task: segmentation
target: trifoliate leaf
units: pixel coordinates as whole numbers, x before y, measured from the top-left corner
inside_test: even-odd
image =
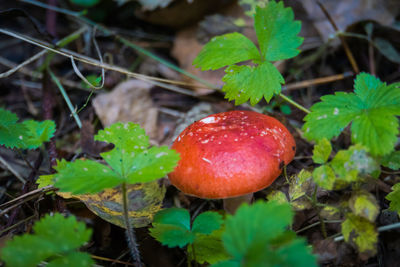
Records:
[[[4,109],[0,108],[0,145],[4,145],[5,147],[12,148],[16,148],[14,147],[20,148],[24,146],[24,142],[26,139],[27,128],[21,123],[17,123],[18,119],[17,115],[11,112]]]
[[[282,2],[271,1],[263,8],[257,7],[254,20],[254,25],[261,51],[264,58],[269,61],[275,61],[292,58],[299,54],[299,50],[298,47],[303,43],[303,38],[297,36],[301,29],[301,21],[294,21],[294,15],[291,8],[285,8]]]
[[[114,187],[125,182],[133,184],[138,183],[149,182],[161,178],[173,170],[179,160],[179,156],[176,152],[165,147],[156,147],[148,148],[149,144],[148,139],[144,131],[139,125],[131,123],[116,123],[101,131],[95,136],[95,140],[110,142],[114,144],[114,148],[107,152],[101,153],[101,155],[109,165],[111,169],[107,166],[91,160],[79,160],[66,164],[57,168],[58,173],[55,174],[55,186],[60,188],[63,192],[70,192],[75,194],[92,193],[96,193],[108,188]]]
[[[220,229],[223,221],[222,216],[216,212],[208,211],[202,213],[196,217],[193,223],[192,228],[193,233],[210,234],[215,230]]]
[[[365,218],[372,222],[374,222],[379,213],[380,209],[379,205],[377,202],[376,198],[371,193],[364,191],[360,191],[353,193],[349,201],[349,206],[352,211],[354,214]]]
[[[313,150],[313,154],[312,158],[314,162],[318,164],[322,164],[326,163],[331,153],[332,149],[332,147],[330,141],[325,138],[324,138],[320,140],[319,139]]]
[[[312,175],[314,180],[317,185],[323,188],[328,190],[332,190],[334,186],[336,178],[335,172],[333,170],[329,165],[323,165],[321,166],[320,166],[315,169],[314,170]]]
[[[400,168],[400,151],[393,151],[393,152],[389,154],[382,157],[381,162],[382,165],[389,168],[393,170],[399,170]]]
[[[195,239],[193,243],[195,250],[195,258],[198,263],[202,264],[207,263],[212,264],[229,259],[230,257],[225,250],[221,239],[223,230],[221,227],[221,229],[214,231],[210,234],[197,234]],[[191,255],[193,254],[192,246],[188,246],[188,254]]]
[[[288,203],[288,200],[285,194],[281,191],[277,190],[273,190],[266,196],[267,200],[271,201],[275,201],[281,204]]]
[[[190,217],[189,213],[186,209],[178,208],[171,208],[162,210],[155,215],[153,223],[153,228],[150,228],[150,234],[164,245],[171,247],[180,246],[178,247],[183,247],[194,242],[200,234],[202,235],[211,234],[214,230],[218,230],[221,226],[222,222],[222,216],[215,212],[205,212],[199,215],[195,220],[192,227],[190,225]]]
[[[373,155],[385,155],[392,151],[397,140],[398,128],[399,124],[396,115],[400,115],[400,88],[395,84],[389,85],[370,75],[365,73],[361,73],[356,77],[355,84],[355,93],[348,93],[338,92],[334,95],[326,95],[320,98],[322,101],[315,104],[311,107],[311,113],[304,118],[306,122],[303,127],[306,138],[318,140],[324,138],[330,139],[339,135],[348,124],[352,122],[351,129],[351,134],[353,143],[360,144],[368,148],[369,152]]]
[[[400,216],[400,183],[396,183],[392,188],[393,191],[389,193],[386,197],[386,199],[390,201],[390,205],[389,210],[396,211]]]
[[[352,213],[348,213],[345,220],[342,224],[342,233],[344,237],[345,241],[355,245],[361,253],[368,252],[372,254],[376,254],[376,246],[378,235],[378,233],[375,228],[375,224],[364,218],[353,214]]]
[[[124,182],[123,178],[112,170],[107,166],[92,160],[82,160],[80,159],[73,162],[68,162],[62,167],[60,166],[56,168],[57,172],[54,179],[55,183],[55,187],[60,188],[60,192],[70,192],[74,194],[97,193],[105,189],[114,187]]]
[[[249,60],[259,60],[260,56],[259,52],[257,48],[252,41],[243,35],[235,32],[236,33],[230,33],[215,37],[203,47],[201,51],[192,63],[197,67],[199,67],[203,70],[214,70],[230,65]]]
[[[225,97],[230,101],[235,99],[235,105],[239,105],[244,103],[250,99],[251,105],[255,105],[264,97],[268,103],[274,94],[279,94],[281,90],[281,84],[284,84],[284,79],[274,65],[266,61],[255,67],[245,65],[241,66],[234,65],[229,67],[225,70],[226,74],[222,79],[225,83],[222,89],[226,93]]]
[[[22,123],[24,124],[28,131],[27,133],[28,137],[25,141],[26,148],[31,149],[32,149],[36,148],[40,146],[45,142],[47,142],[53,137],[55,130],[56,125],[53,121],[47,120],[40,122],[33,120],[26,120]]]
[[[86,253],[81,253],[88,256],[71,256],[70,253],[75,253],[78,248],[88,241],[91,235],[91,230],[86,228],[84,224],[76,221],[75,217],[64,218],[60,213],[53,216],[48,215],[35,224],[33,228],[35,234],[26,234],[22,236],[17,236],[12,240],[7,242],[5,247],[1,250],[1,258],[6,262],[7,266],[36,266],[41,262],[47,260],[53,267],[57,263],[62,262],[61,257],[66,256],[71,259],[78,257],[85,260],[80,262],[79,266],[90,266],[94,263]],[[53,260],[57,262],[52,263]]]
[[[269,241],[283,233],[286,227],[292,222],[293,214],[289,204],[280,204],[276,202],[265,202],[259,201],[250,206],[244,204],[236,211],[235,215],[227,218],[223,238],[224,245],[228,253],[234,257],[244,259],[256,245],[262,246]],[[263,246],[262,249],[267,250]]]

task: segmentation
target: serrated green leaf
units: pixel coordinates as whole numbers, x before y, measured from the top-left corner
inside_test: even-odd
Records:
[[[360,191],[353,193],[349,201],[349,206],[352,211],[354,214],[365,218],[372,222],[374,222],[379,213],[380,209],[379,204],[378,204],[376,199],[371,193],[364,191]]]
[[[279,266],[284,266],[291,267],[289,266],[304,267],[317,267],[318,265],[316,261],[316,257],[311,253],[312,249],[309,245],[308,247],[306,243],[303,239],[296,239],[290,243],[286,246],[284,246],[280,249],[277,252],[280,258]],[[276,265],[269,265],[272,266],[278,266]]]
[[[70,192],[74,194],[97,193],[107,188],[112,188],[124,182],[125,180],[107,166],[92,160],[83,160],[79,159],[73,162],[68,162],[62,167],[58,167],[57,172],[54,177],[54,181],[55,187],[59,187],[61,192]]]
[[[198,263],[202,264],[207,263],[212,264],[229,259],[230,257],[225,250],[221,239],[222,233],[224,229],[221,228],[212,232],[211,234],[196,234],[196,237],[193,243],[195,250],[195,258]],[[188,254],[191,255],[193,254],[192,246],[188,246]]]
[[[400,183],[396,183],[392,188],[392,192],[389,193],[386,197],[386,199],[390,201],[390,205],[389,210],[394,211],[396,211],[400,216]]]
[[[269,201],[275,201],[282,204],[283,203],[288,203],[288,200],[285,194],[281,191],[277,190],[274,190],[270,192],[266,197]]]
[[[84,224],[76,221],[75,217],[64,218],[61,214],[56,214],[53,216],[48,215],[37,222],[36,222],[33,228],[35,234],[26,234],[22,236],[17,236],[13,238],[13,240],[7,242],[5,247],[1,250],[1,258],[6,262],[7,266],[36,266],[42,261],[54,256],[66,255],[73,252],[89,240],[91,234],[91,230],[86,228]]]
[[[227,218],[223,238],[224,245],[227,251],[235,258],[245,258],[248,253],[250,253],[254,246],[264,244],[283,233],[286,227],[292,222],[293,214],[289,204],[280,204],[276,202],[265,202],[259,201],[250,206],[244,204],[236,211],[235,215]]]
[[[150,230],[150,235],[163,244],[169,247],[175,247],[177,246],[181,248],[189,244],[193,243],[195,237],[194,233],[187,230],[180,226],[169,224],[163,224],[153,223],[153,227]]]
[[[167,208],[169,209],[164,209],[158,212],[154,217],[154,218],[153,222],[159,224],[176,225],[181,227],[187,230],[191,230],[190,223],[190,216],[189,212],[185,209],[181,208]]]
[[[176,165],[180,158],[178,153],[170,149],[166,145],[161,147],[153,147],[145,151],[138,153],[133,158],[131,167],[127,170],[125,174],[129,183],[140,183],[149,182],[163,177],[168,173],[173,171]]]
[[[316,184],[321,187],[328,190],[332,190],[334,186],[336,178],[335,172],[333,170],[329,165],[324,165],[317,167],[313,172],[313,178]]]
[[[24,143],[25,143],[25,148],[32,149],[39,147],[45,142],[48,142],[54,135],[55,130],[56,126],[54,122],[49,120],[47,120],[40,122],[33,120],[26,120],[22,123],[26,128],[28,132],[27,133],[28,139],[27,137]]]
[[[68,267],[72,266],[89,267],[94,265],[94,261],[92,259],[89,254],[81,252],[74,252],[66,254],[64,257],[60,257],[50,261],[46,266],[47,267]]]
[[[314,162],[318,164],[322,164],[326,163],[331,153],[332,149],[332,147],[330,141],[325,138],[324,138],[320,140],[319,139],[313,150],[313,154],[312,158]]]
[[[116,123],[101,131],[95,136],[95,140],[110,142],[114,144],[114,148],[107,152],[101,153],[102,156],[112,169],[107,166],[91,160],[79,160],[71,162],[57,168],[58,173],[54,175],[55,186],[60,188],[64,192],[70,192],[75,194],[96,193],[108,188],[112,188],[125,182],[130,184],[149,182],[161,178],[173,170],[179,159],[179,154],[165,146],[161,147],[153,147],[148,149],[149,143],[144,131],[139,125],[131,123]]]
[[[212,38],[202,49],[193,62],[196,67],[199,67],[203,70],[214,70],[230,65],[249,60],[260,60],[260,55],[258,50],[254,43],[242,34],[236,32],[226,34]]]
[[[347,125],[352,122],[351,128],[352,134],[351,134],[353,143],[360,144],[368,148],[369,152],[373,155],[384,155],[389,153],[394,149],[394,145],[397,139],[398,129],[399,124],[396,115],[400,115],[400,89],[397,84],[387,85],[371,75],[365,73],[361,73],[356,77],[355,84],[355,93],[348,93],[338,92],[333,95],[328,95],[321,97],[322,101],[315,104],[311,107],[311,113],[305,117],[305,122],[303,129],[307,138],[318,140],[324,138],[330,139],[333,137],[338,136]]]
[[[303,127],[305,137],[309,139],[318,140],[325,138],[329,140],[339,135],[347,125],[351,122],[354,117],[358,115],[358,112],[362,105],[361,100],[354,95],[350,93],[336,92],[335,95],[326,95],[321,97],[321,102],[316,103],[310,108],[311,112],[304,119],[306,122]]]
[[[303,43],[303,38],[297,36],[301,29],[301,21],[294,21],[294,15],[291,8],[285,8],[282,2],[271,1],[263,8],[257,7],[254,20],[254,25],[256,33],[260,46],[261,51],[264,58],[269,61],[274,61],[292,58],[299,54],[300,50],[297,48]]]
[[[17,147],[18,148],[22,147],[26,138],[26,134],[27,130],[25,126],[20,123],[17,123],[18,119],[17,115],[7,110],[0,108],[0,145],[4,145],[4,146],[9,148],[13,148]]]
[[[372,254],[376,254],[376,248],[378,233],[375,228],[375,224],[362,217],[355,215],[351,213],[347,213],[345,221],[342,224],[342,233],[346,242],[349,242],[356,245],[356,246],[361,253],[368,252]]]
[[[225,83],[222,89],[226,93],[225,97],[230,101],[235,99],[235,105],[239,105],[244,103],[250,99],[251,105],[255,105],[264,97],[268,103],[274,94],[279,94],[281,90],[281,84],[284,84],[284,79],[274,65],[269,62],[264,62],[255,67],[247,66],[248,65],[240,66],[234,65],[229,67],[225,70],[226,74],[222,79]]]
[[[389,168],[393,170],[399,170],[400,168],[400,151],[393,151],[393,152],[389,154],[382,157],[381,162],[382,165]]]
[[[221,226],[223,222],[222,216],[218,213],[216,212],[208,211],[202,213],[196,217],[193,223],[192,228],[192,232],[197,233],[206,234],[210,234],[214,231],[219,229]]]

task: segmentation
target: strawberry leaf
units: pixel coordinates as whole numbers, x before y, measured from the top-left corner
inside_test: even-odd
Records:
[[[264,97],[268,103],[274,94],[279,94],[281,90],[281,84],[284,84],[284,79],[274,65],[269,62],[264,62],[255,67],[247,66],[248,65],[240,66],[234,65],[229,67],[225,70],[226,74],[222,79],[225,83],[222,89],[226,93],[225,97],[230,101],[235,99],[235,105],[239,105],[244,103],[250,99],[251,105],[255,105]]]
[[[259,60],[260,56],[259,52],[257,48],[252,41],[243,35],[235,32],[236,33],[230,33],[212,38],[211,41],[206,44],[198,55],[193,62],[195,66],[200,68],[203,70],[214,70],[230,65],[249,60]]]
[[[291,8],[285,8],[282,2],[269,1],[265,8],[257,7],[254,19],[254,26],[260,46],[263,58],[269,61],[275,61],[292,58],[298,55],[300,51],[298,48],[303,42],[303,38],[297,36],[301,29],[301,21],[294,21],[294,15]]]

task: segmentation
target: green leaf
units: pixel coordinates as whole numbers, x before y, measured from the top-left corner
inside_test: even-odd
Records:
[[[194,242],[195,236],[190,230],[190,216],[189,212],[185,209],[181,208],[170,208],[159,211],[155,216],[153,223],[153,228],[150,228],[150,235],[163,244],[169,247],[177,247],[175,246],[183,247]]]
[[[54,135],[55,130],[56,126],[54,122],[49,120],[47,120],[40,122],[33,120],[25,120],[23,123],[24,127],[25,126],[28,131],[27,136],[28,134],[28,137],[25,141],[25,146],[29,149],[33,149],[41,146],[44,142],[48,142]]]
[[[59,187],[61,192],[70,192],[74,194],[97,193],[107,188],[112,188],[124,182],[123,178],[113,171],[107,166],[92,160],[77,160],[73,162],[68,162],[63,166],[57,166],[56,170],[59,171],[54,175],[55,187]]]
[[[47,267],[62,267],[79,266],[83,266],[81,267],[88,266],[93,266],[94,262],[89,254],[81,252],[73,252],[67,254],[63,257],[60,257],[50,261],[46,266]]]
[[[378,215],[380,210],[379,204],[377,202],[376,198],[371,193],[364,191],[360,191],[353,193],[349,201],[349,206],[352,211],[354,214],[365,218],[372,222],[374,222]]]
[[[207,263],[212,264],[229,259],[230,257],[225,250],[221,239],[222,233],[224,229],[220,229],[216,230],[209,234],[196,234],[196,237],[193,243],[195,249],[196,261],[201,264]],[[192,250],[192,246],[188,246],[188,255],[192,255],[193,251]]]
[[[166,145],[161,147],[153,147],[147,150],[137,154],[133,157],[132,164],[125,174],[129,183],[140,183],[149,182],[163,177],[168,173],[173,171],[176,165],[179,160],[179,154],[173,150],[169,149]]]
[[[389,60],[395,63],[400,63],[400,54],[396,49],[388,40],[381,38],[375,38],[373,43],[375,46],[380,52],[383,55]]]
[[[100,153],[110,167],[91,160],[77,160],[74,162],[64,163],[55,169],[59,172],[54,175],[55,186],[60,188],[61,191],[75,193],[73,194],[96,193],[105,189],[114,187],[126,182],[131,184],[149,182],[161,178],[173,170],[179,159],[179,154],[165,146],[148,148],[149,144],[148,139],[144,131],[139,125],[131,123],[116,123],[101,131],[95,136],[95,140],[110,142],[114,144],[114,148],[108,152]]]
[[[47,215],[34,225],[33,229],[35,233],[33,234],[26,234],[22,236],[17,236],[13,238],[13,240],[7,242],[5,247],[1,250],[1,258],[6,262],[7,266],[36,266],[41,262],[53,258],[55,255],[59,257],[71,253],[76,253],[76,250],[90,239],[91,234],[91,230],[86,228],[84,224],[76,221],[75,217],[71,216],[65,219],[61,214],[56,214],[53,216]],[[90,266],[94,263],[91,259],[85,261],[86,265],[82,262],[79,266]]]
[[[332,168],[328,165],[323,165],[321,166],[320,166],[315,169],[314,170],[312,175],[314,180],[317,185],[323,188],[328,190],[332,190],[334,186],[336,178],[335,173]]]
[[[177,225],[187,230],[190,230],[190,216],[189,212],[185,209],[181,208],[167,208],[169,209],[164,209],[158,212],[154,217],[154,218],[153,222],[159,224]]]
[[[240,267],[242,266],[240,262],[239,261],[231,260],[225,260],[227,261],[222,261],[215,264],[211,265],[211,267]]]
[[[314,162],[318,164],[322,164],[326,163],[331,153],[332,149],[332,147],[330,141],[325,138],[324,138],[320,140],[319,139],[313,150],[313,154],[312,158]]]
[[[214,70],[230,65],[249,60],[259,60],[260,56],[259,52],[257,48],[252,41],[243,35],[235,32],[226,34],[212,38],[202,49],[193,62],[196,67],[199,67],[203,70]]]
[[[392,188],[393,191],[389,193],[386,197],[386,199],[390,201],[390,205],[389,210],[394,211],[396,211],[400,216],[400,183],[396,183]]]
[[[257,6],[254,21],[254,25],[261,51],[264,58],[269,61],[275,61],[292,58],[298,55],[300,51],[298,48],[303,42],[303,38],[297,36],[301,29],[301,21],[294,21],[294,15],[291,8],[285,8],[282,2],[270,1],[264,9]]]
[[[289,204],[280,204],[276,202],[265,202],[259,201],[250,206],[244,204],[236,211],[235,215],[227,218],[223,238],[224,245],[228,253],[229,253],[235,258],[245,258],[247,254],[251,252],[252,248],[255,246],[264,244],[283,233],[286,227],[292,222],[293,214]]]
[[[400,89],[397,84],[387,85],[369,74],[361,73],[356,77],[355,84],[355,93],[348,93],[338,92],[333,95],[326,95],[320,98],[322,101],[315,104],[311,107],[311,113],[304,118],[306,122],[303,127],[305,138],[318,140],[325,138],[330,139],[339,135],[348,124],[352,122],[351,129],[351,135],[353,143],[360,144],[368,148],[369,152],[373,155],[384,155],[390,153],[394,148],[397,138],[399,124],[396,115],[400,115]]]
[[[274,65],[269,62],[264,62],[255,67],[245,65],[241,66],[234,65],[229,67],[225,70],[226,74],[222,79],[225,83],[222,89],[226,93],[225,97],[230,101],[235,99],[235,105],[239,105],[244,103],[250,99],[251,105],[255,105],[264,97],[268,103],[274,94],[279,94],[281,90],[281,84],[284,84],[284,79]]]
[[[390,154],[386,155],[382,157],[381,162],[382,165],[389,168],[393,170],[399,170],[400,168],[400,151],[394,151]]]
[[[181,227],[182,226],[163,224],[153,223],[153,227],[150,230],[150,235],[163,244],[171,248],[177,246],[182,248],[187,245],[193,243],[195,236],[192,232]]]
[[[4,145],[6,147],[11,148],[15,148],[15,147],[19,148],[23,146],[26,138],[26,134],[27,130],[25,126],[20,123],[17,123],[18,119],[17,115],[7,110],[0,108],[0,145]]]
[[[342,224],[342,233],[344,237],[345,241],[355,245],[361,253],[368,252],[372,254],[376,254],[376,248],[378,233],[375,228],[375,224],[364,218],[353,214],[352,213],[348,213],[345,220]]]
[[[196,233],[205,234],[211,234],[214,230],[218,230],[221,226],[223,221],[222,217],[219,213],[210,211],[206,211],[208,212],[204,212],[197,216],[193,223],[192,228],[192,232]]]
[[[316,262],[316,257],[311,253],[312,249],[309,245],[308,247],[306,243],[303,239],[296,239],[287,245],[278,250],[277,254],[279,255],[280,259],[280,266],[284,266],[291,267],[289,266],[304,267],[317,267],[318,265]]]

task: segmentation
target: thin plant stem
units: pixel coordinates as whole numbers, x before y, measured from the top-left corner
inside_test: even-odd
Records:
[[[294,101],[288,97],[282,94],[279,94],[280,97],[287,102],[292,105],[308,114],[309,113],[311,113],[311,111],[298,103]]]
[[[137,243],[134,230],[130,223],[129,217],[128,204],[128,200],[127,193],[126,184],[124,181],[121,186],[122,190],[123,210],[123,215],[124,221],[126,228],[126,236],[128,240],[128,244],[130,251],[131,255],[136,266],[141,267],[142,265]]]
[[[398,222],[393,224],[382,226],[377,228],[377,231],[380,232],[396,229],[400,228],[400,222]],[[344,236],[342,235],[340,236],[338,236],[334,238],[334,241],[337,242],[344,240]]]
[[[79,128],[82,128],[82,124],[77,113],[70,100],[64,88],[59,80],[52,71],[48,67],[48,72],[50,75],[53,81],[56,85],[60,91],[67,105],[71,112],[71,114],[75,120]]]

